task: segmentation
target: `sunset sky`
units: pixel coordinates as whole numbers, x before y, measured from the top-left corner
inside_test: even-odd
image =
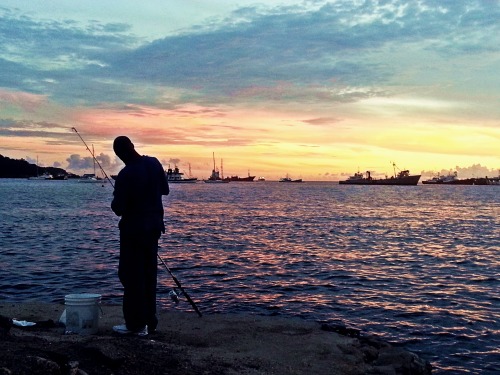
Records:
[[[176,165],[201,179],[209,177],[212,167],[212,152],[226,176],[252,174],[273,180],[286,176],[308,180],[339,180],[359,170],[392,175],[392,163],[415,174],[461,170],[464,174],[499,175],[500,163],[500,2],[496,0],[317,1],[241,0],[126,0],[85,1],[49,0],[1,0],[0,11],[0,155],[36,161],[45,166],[57,166],[79,174],[91,171],[91,157],[71,126],[94,148],[107,172],[114,173],[122,166],[112,152],[112,140],[119,135],[129,135],[140,153],[158,157],[165,167]]]

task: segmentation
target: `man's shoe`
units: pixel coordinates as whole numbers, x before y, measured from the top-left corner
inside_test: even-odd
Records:
[[[151,334],[156,332],[157,331],[157,327],[158,323],[156,322],[151,324],[148,323],[147,325],[148,333]]]
[[[148,334],[148,327],[146,326],[141,329],[134,331],[129,330],[124,323],[121,325],[113,326],[113,331],[118,333],[121,334],[126,334],[138,336],[147,336]]]

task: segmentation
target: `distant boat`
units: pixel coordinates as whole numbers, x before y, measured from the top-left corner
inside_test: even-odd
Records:
[[[78,181],[78,182],[85,183],[104,183],[108,182],[104,179],[98,177],[93,173],[89,174],[84,174]]]
[[[459,179],[455,171],[453,175],[443,176],[437,176],[427,180],[423,181],[422,180],[422,184],[435,184],[458,185],[500,185],[500,174],[499,177],[488,178],[487,176],[483,178],[478,178],[472,177],[474,178]]]
[[[215,157],[213,152],[213,169],[211,174],[209,178],[203,181],[206,183],[227,183],[230,181],[226,179],[223,179],[220,175],[219,171],[216,169],[215,162]],[[222,166],[221,164],[221,168],[222,170]]]
[[[354,175],[347,177],[349,178],[345,181],[340,181],[338,182],[344,184],[353,183],[353,184],[359,181],[363,181],[364,179],[364,175],[358,171]],[[368,171],[367,173],[369,173]]]
[[[36,163],[37,176],[32,176],[27,178],[30,180],[49,180],[53,179],[53,176],[51,174],[47,173],[46,172],[41,175],[39,174],[38,157],[37,155],[37,165]]]
[[[191,177],[187,178],[183,177],[184,173],[180,172],[178,167],[176,166],[175,165],[174,169],[169,168],[166,172],[167,180],[170,183],[196,183],[198,179],[195,177]]]
[[[58,174],[54,176],[53,175],[53,180],[67,180],[68,178],[69,177],[65,174],[61,173],[62,174]]]
[[[440,176],[440,175],[433,177],[430,179],[422,181],[422,184],[449,184],[453,183],[458,180],[457,176],[457,172],[454,172],[454,174],[450,174],[446,176]]]
[[[78,181],[78,182],[85,183],[105,183],[108,181],[104,179],[96,176],[96,168],[95,157],[94,157],[93,158],[93,163],[94,173],[84,174]],[[92,155],[94,156],[94,146],[92,144]]]
[[[493,185],[500,186],[500,169],[498,172],[498,177],[489,178],[489,179],[487,178],[488,181],[487,182],[488,185]]]
[[[366,172],[366,178],[362,173],[358,172],[351,176],[347,180],[339,181],[339,184],[366,185],[417,185],[421,175],[410,175],[409,170],[403,170],[393,176],[380,179],[376,179],[371,176],[371,172],[369,171]],[[396,168],[395,164],[392,165]]]
[[[53,178],[53,176],[51,174],[45,173],[44,174],[30,177],[27,179],[32,180],[52,180]]]
[[[265,178],[264,177],[260,177],[256,180],[260,182],[264,182],[265,180]]]
[[[256,176],[250,176],[250,174],[249,173],[247,177],[243,177],[235,176],[227,177],[224,179],[229,181],[227,182],[253,182]]]
[[[302,179],[292,179],[287,175],[287,176],[279,179],[279,182],[292,183],[299,183],[303,182]]]
[[[500,186],[500,177],[498,178],[489,179],[487,184],[489,185],[493,185]]]

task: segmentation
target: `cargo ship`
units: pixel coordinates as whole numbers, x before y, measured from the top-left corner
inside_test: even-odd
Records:
[[[401,170],[397,174],[395,170],[394,176],[378,179],[372,177],[370,171],[366,171],[366,176],[359,172],[355,173],[354,175],[349,177],[347,180],[339,181],[339,184],[364,185],[417,185],[421,176],[422,175],[410,175],[409,170]],[[395,164],[392,165],[396,168]]]

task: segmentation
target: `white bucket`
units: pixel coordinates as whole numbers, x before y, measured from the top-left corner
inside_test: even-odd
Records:
[[[66,333],[92,334],[97,333],[98,327],[100,303],[101,295],[99,294],[93,294],[85,293],[83,294],[70,294],[65,296],[66,316]]]

